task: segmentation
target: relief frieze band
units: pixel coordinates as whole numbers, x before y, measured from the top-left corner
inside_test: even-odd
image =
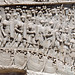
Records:
[[[67,75],[74,75],[75,71],[75,6],[74,2],[73,4],[64,4],[46,5],[9,5],[0,6],[0,67],[13,67],[21,69],[25,69],[39,72],[54,73],[61,73]]]

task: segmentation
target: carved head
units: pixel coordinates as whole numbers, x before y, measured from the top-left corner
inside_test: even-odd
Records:
[[[6,14],[6,18],[8,21],[11,17],[11,16],[8,12],[8,14]]]
[[[30,21],[32,16],[31,15],[27,15],[27,19]]]
[[[21,21],[24,22],[25,22],[25,16],[21,16]]]
[[[24,51],[24,54],[27,55],[27,51]]]
[[[18,16],[17,13],[14,13],[13,15],[14,19],[17,19]]]
[[[42,17],[42,11],[39,11],[38,15],[41,17]]]
[[[35,25],[35,23],[36,19],[34,18],[36,17],[32,17],[31,20]]]

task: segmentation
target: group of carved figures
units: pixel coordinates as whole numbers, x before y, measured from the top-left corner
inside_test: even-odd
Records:
[[[73,5],[69,5],[70,7],[62,5],[54,7],[50,6],[29,6],[31,7],[23,6],[13,6],[13,9],[10,5],[10,7],[2,7],[0,13],[1,13],[0,18],[0,48],[9,48],[11,51],[11,55],[9,51],[2,53],[2,50],[1,51],[2,54],[0,54],[1,55],[0,62],[2,62],[1,65],[4,62],[7,66],[7,63],[10,65],[12,64],[12,62],[13,61],[15,61],[15,64],[18,66],[22,65],[20,64],[25,64],[22,68],[25,67],[26,64],[26,60],[28,60],[27,64],[28,64],[27,68],[31,70],[39,71],[50,72],[55,72],[55,70],[58,70],[60,72],[66,70],[66,72],[69,71],[68,73],[72,72],[70,71],[75,71],[75,6]],[[19,48],[28,50],[29,49],[34,52],[28,53],[27,59],[25,59],[24,52],[21,53],[19,50],[17,53],[15,50],[13,54],[12,50],[10,48],[14,49]],[[38,51],[40,53],[44,53],[44,55],[38,54],[37,55]],[[5,63],[5,59],[9,62]],[[14,57],[13,55],[14,55],[15,51],[16,53]],[[9,59],[10,58],[10,54],[12,59]],[[11,62],[10,61],[10,60],[13,60]],[[9,53],[9,55],[7,54]]]

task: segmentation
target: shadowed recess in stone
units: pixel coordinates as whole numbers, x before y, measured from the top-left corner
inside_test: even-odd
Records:
[[[27,72],[25,70],[13,69],[0,69],[0,75],[27,75]]]

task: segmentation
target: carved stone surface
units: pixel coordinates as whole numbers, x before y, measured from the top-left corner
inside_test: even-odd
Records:
[[[75,0],[0,0],[0,4],[3,5],[7,4],[5,5],[9,4],[7,5],[14,4],[35,4],[48,3],[65,3],[66,2],[70,3],[73,2],[71,3],[75,2]]]
[[[74,75],[75,73],[75,3],[67,4],[61,3],[63,4],[46,4],[48,5],[41,4],[41,6],[39,2],[35,2],[39,4],[38,5],[33,2],[33,5],[29,4],[28,5],[18,4],[21,0],[14,0],[7,1],[9,0],[4,0],[6,3],[2,5],[0,5],[0,68],[10,68],[8,67],[14,68],[31,70],[37,72],[43,72],[51,74],[58,73],[56,74],[70,75]],[[15,5],[10,3],[12,3],[12,2],[17,1]],[[28,0],[22,0],[27,2]],[[40,1],[42,0],[38,0]],[[31,75],[30,73],[29,75]],[[30,2],[31,0],[29,1]]]

